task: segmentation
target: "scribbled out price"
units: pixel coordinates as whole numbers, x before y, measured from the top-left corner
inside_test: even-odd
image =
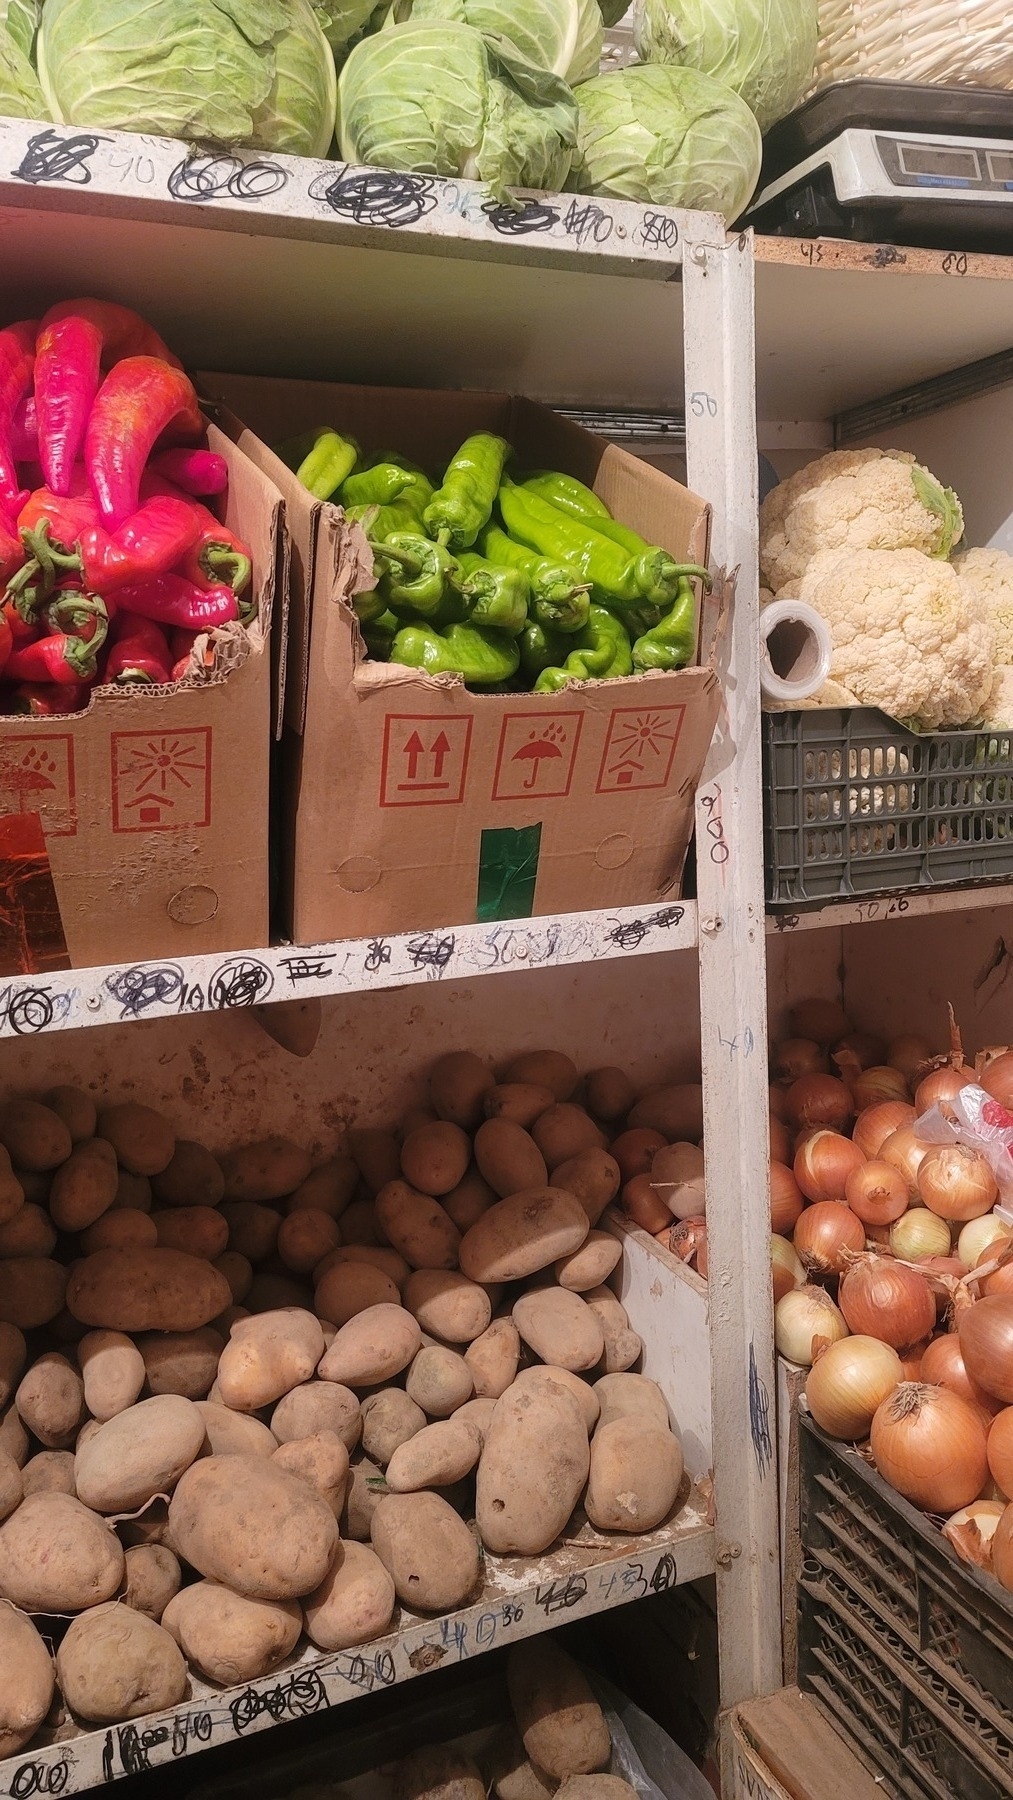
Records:
[[[569,1610],[576,1606],[586,1597],[588,1586],[585,1576],[581,1574],[574,1574],[565,1583],[561,1580],[539,1586],[535,1594],[535,1604],[541,1607],[546,1617]]]

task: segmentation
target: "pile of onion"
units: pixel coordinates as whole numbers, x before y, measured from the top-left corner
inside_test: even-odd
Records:
[[[902,1496],[928,1512],[950,1514],[976,1500],[988,1478],[987,1431],[978,1407],[948,1389],[919,1382],[904,1382],[880,1404],[872,1421],[870,1436],[872,1455],[879,1473]]]

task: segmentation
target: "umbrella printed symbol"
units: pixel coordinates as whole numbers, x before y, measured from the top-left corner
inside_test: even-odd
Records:
[[[495,800],[523,800],[561,798],[568,794],[573,774],[582,718],[576,711],[534,712],[511,713],[503,720],[493,792]]]
[[[532,731],[527,741],[513,753],[511,760],[515,762],[526,761],[531,765],[528,774],[522,785],[526,791],[535,788],[542,762],[546,759],[562,760],[563,751],[560,745],[565,742],[566,732],[560,725],[554,723],[542,734]]]
[[[0,752],[0,814],[38,812],[43,816],[46,836],[73,835],[76,830],[73,807],[73,779],[70,740],[61,734],[57,736],[8,738]]]

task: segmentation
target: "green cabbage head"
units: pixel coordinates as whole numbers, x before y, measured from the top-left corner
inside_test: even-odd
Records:
[[[67,124],[159,134],[225,146],[242,146],[316,156],[325,154],[333,136],[336,89],[334,58],[308,0],[46,0],[38,42],[38,72],[54,118]]]
[[[503,39],[493,41],[468,24],[407,22],[362,40],[353,50],[340,75],[338,109],[341,156],[350,162],[447,177],[459,176],[487,183],[496,199],[507,200],[511,186],[559,190],[567,180],[576,139],[577,105],[563,80],[520,61]]]
[[[817,41],[817,0],[636,0],[634,30],[637,52],[643,62],[674,64],[694,68],[727,84],[746,101],[755,114],[764,133],[791,111],[810,83],[813,73]]]
[[[5,29],[23,55],[30,60],[38,27],[40,10],[39,0],[0,0],[0,28]]]
[[[580,86],[576,94],[579,112],[578,151],[569,185],[576,191],[662,205],[716,211],[730,221],[740,213],[751,196],[759,176],[762,148],[759,127],[748,106],[727,87],[693,69],[643,64],[608,73]]]
[[[376,6],[376,0],[311,0],[316,17],[337,59],[343,58],[351,44],[363,34],[369,23]]]
[[[485,33],[497,34],[509,42],[526,62],[562,77],[571,87],[598,75],[604,26],[598,0],[412,0],[410,16],[414,22],[437,19],[452,19],[468,24]]]
[[[8,30],[0,27],[0,117],[10,117],[46,120],[50,116],[40,84],[30,63]]]

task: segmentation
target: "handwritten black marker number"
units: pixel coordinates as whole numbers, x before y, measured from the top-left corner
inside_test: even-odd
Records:
[[[638,230],[640,241],[645,248],[674,249],[679,241],[679,229],[677,221],[667,215],[648,210],[644,214],[642,223]]]
[[[87,185],[92,181],[92,172],[88,164],[99,144],[111,141],[95,133],[81,133],[62,139],[51,127],[30,137],[22,162],[13,172],[14,177],[33,185],[51,181]]]
[[[580,248],[589,242],[599,247],[607,243],[614,231],[614,219],[595,203],[579,203],[574,199],[562,221],[567,236],[575,239]]]
[[[267,966],[253,958],[237,957],[220,966],[211,977],[208,988],[208,1006],[215,1011],[255,1005],[267,998],[275,984],[273,974]]]
[[[428,177],[394,171],[372,170],[349,173],[346,165],[336,174],[326,173],[309,184],[310,197],[326,205],[336,214],[366,225],[381,225],[395,230],[416,224],[436,208],[437,202],[433,180]]]
[[[0,992],[0,1030],[5,1024],[14,1035],[32,1035],[65,1018],[70,1010],[71,998],[69,994],[55,994],[47,987],[21,989],[14,993],[9,987]]]
[[[519,207],[493,202],[483,204],[482,211],[494,229],[502,236],[525,236],[550,230],[560,223],[560,216],[557,210],[540,202],[529,200]]]
[[[276,164],[264,160],[244,161],[237,156],[190,153],[170,174],[167,185],[170,195],[176,199],[200,203],[226,197],[249,201],[270,197],[283,189],[288,181],[288,173]]]
[[[41,1761],[31,1761],[21,1764],[15,1772],[10,1784],[9,1793],[13,1800],[31,1800],[34,1795],[56,1796],[62,1793],[66,1787],[72,1761],[67,1757],[49,1764]]]
[[[239,1735],[250,1728],[260,1717],[267,1715],[276,1723],[310,1716],[328,1705],[326,1693],[319,1676],[314,1670],[296,1672],[291,1678],[265,1693],[259,1694],[249,1687],[231,1703],[229,1709],[235,1731]]]
[[[118,971],[107,978],[105,985],[108,992],[121,1008],[121,1019],[138,1018],[152,1006],[172,1006],[180,999],[184,985],[183,971],[176,965],[157,965],[148,967],[138,966]]]

